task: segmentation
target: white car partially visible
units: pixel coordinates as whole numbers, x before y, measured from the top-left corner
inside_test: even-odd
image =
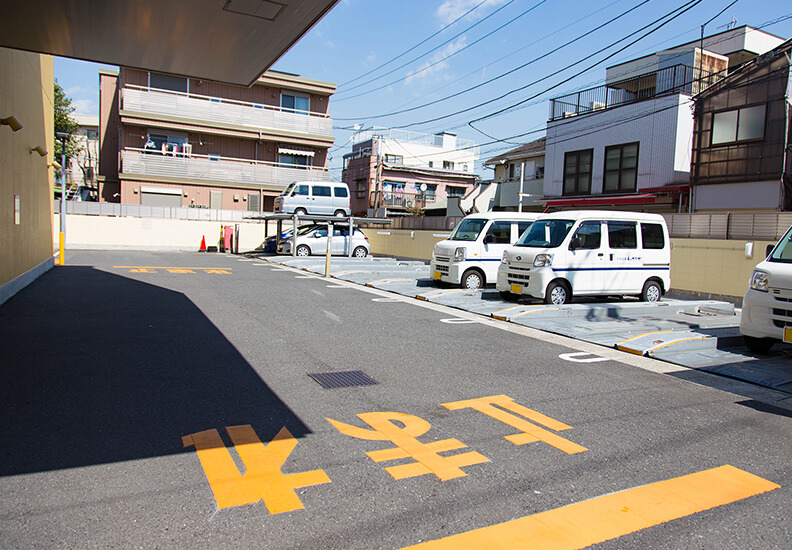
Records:
[[[347,255],[350,245],[352,252],[352,256],[360,258],[368,256],[370,252],[370,245],[368,239],[360,229],[355,229],[350,244],[349,227],[334,225],[331,240],[331,255]],[[328,238],[326,226],[314,227],[298,231],[296,242],[296,256],[323,255],[327,253],[327,244]],[[277,254],[292,255],[293,236],[281,241]]]

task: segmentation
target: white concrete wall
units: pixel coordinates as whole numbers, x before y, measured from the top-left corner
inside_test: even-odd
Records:
[[[221,225],[237,225],[233,223],[148,218],[67,215],[65,249],[136,250],[169,251],[198,251],[203,237],[208,246],[218,246]],[[265,223],[240,223],[240,252],[254,249],[262,243],[265,237]],[[58,239],[59,214],[55,215],[53,242],[57,248]],[[268,235],[274,235],[276,231],[276,222],[270,222]]]
[[[682,95],[672,95],[607,110],[548,123],[545,162],[544,195],[549,196],[563,196],[564,156],[566,152],[593,149],[593,159],[591,195],[602,194],[603,186],[605,147],[639,141],[637,189],[641,189],[688,182],[693,130],[693,116],[689,97]]]

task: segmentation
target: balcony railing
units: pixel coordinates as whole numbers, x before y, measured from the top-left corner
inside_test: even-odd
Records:
[[[428,205],[437,202],[436,194],[432,193],[414,193],[387,191],[372,191],[369,197],[369,208],[388,207],[409,210],[416,210],[421,209]]]
[[[143,176],[154,178],[175,178],[189,180],[212,181],[245,184],[284,186],[296,180],[315,180],[326,181],[330,180],[330,173],[324,168],[284,166],[268,162],[203,155],[189,155],[182,153],[163,154],[159,152],[141,149],[126,148],[122,152],[122,163],[121,170],[123,174]]]
[[[123,88],[121,108],[125,111],[148,115],[156,115],[194,120],[206,125],[217,124],[228,124],[248,128],[252,131],[268,130],[293,132],[330,137],[332,136],[332,121],[329,116],[321,113],[289,110],[267,105],[239,101],[228,99],[128,85]]]
[[[650,99],[664,95],[679,94],[696,95],[701,90],[705,89],[724,76],[724,72],[714,73],[683,65],[677,65],[632,78],[584,90],[550,100],[550,121],[576,116]],[[700,79],[699,74],[704,74]]]

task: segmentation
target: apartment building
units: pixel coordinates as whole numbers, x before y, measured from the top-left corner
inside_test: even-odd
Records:
[[[446,200],[450,197],[464,197],[473,189],[478,178],[474,171],[475,163],[479,157],[479,150],[473,141],[459,138],[454,133],[442,132],[434,135],[390,129],[374,129],[357,133],[353,138],[352,152],[344,156],[342,179],[349,187],[352,194],[352,212],[358,216],[377,211],[404,212],[414,212]]]
[[[275,71],[267,71],[250,87],[240,86],[123,67],[118,72],[100,71],[99,172],[99,201],[145,205],[263,211],[272,211],[274,198],[293,180],[330,180],[326,153],[333,142],[329,103],[336,85]]]
[[[545,206],[540,200],[543,196],[545,161],[545,148],[546,138],[543,137],[489,159],[483,163],[484,167],[494,169],[494,179],[493,183],[497,186],[494,194],[493,209],[509,211],[541,211]]]
[[[74,157],[67,157],[66,177],[67,191],[67,200],[77,200],[94,201],[98,200],[97,183],[99,142],[98,135],[99,119],[98,115],[71,115],[71,117],[78,125],[74,138],[80,149]]]
[[[694,210],[725,210],[736,211],[757,210],[792,211],[792,87],[792,79],[790,73],[790,55],[792,48],[792,39],[745,64],[705,91],[697,98],[694,119],[692,178]]]
[[[718,82],[742,64],[779,46],[784,40],[746,25],[608,68],[606,74],[606,84],[552,99],[546,137],[546,164],[543,202],[547,210],[563,208],[618,208],[664,212],[687,211],[691,208],[691,160],[694,124],[694,97]]]

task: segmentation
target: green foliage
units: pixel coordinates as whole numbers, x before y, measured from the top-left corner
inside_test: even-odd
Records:
[[[58,162],[61,162],[62,152],[61,148],[62,142],[57,134],[61,132],[69,134],[69,138],[66,142],[66,155],[70,157],[74,156],[81,151],[82,147],[77,139],[76,133],[78,129],[78,124],[70,115],[75,109],[71,104],[71,100],[65,93],[63,89],[58,83],[57,79],[55,79],[54,88],[54,120],[55,142],[55,155]]]

